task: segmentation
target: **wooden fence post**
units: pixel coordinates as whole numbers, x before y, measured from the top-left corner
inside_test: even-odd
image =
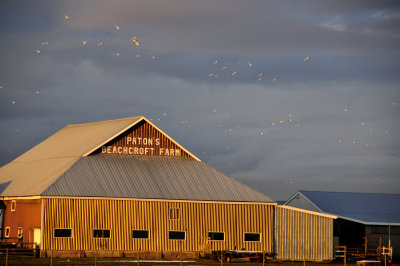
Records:
[[[180,266],[182,266],[182,240],[180,240]]]
[[[140,265],[140,248],[139,246],[138,253],[138,266]]]

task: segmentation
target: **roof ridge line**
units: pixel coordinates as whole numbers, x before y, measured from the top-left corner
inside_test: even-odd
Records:
[[[114,119],[99,121],[83,123],[69,124],[68,124],[64,127],[69,127],[85,125],[101,123],[105,123],[113,121],[125,120],[134,119],[144,118],[144,116],[136,116],[132,117],[122,118]]]

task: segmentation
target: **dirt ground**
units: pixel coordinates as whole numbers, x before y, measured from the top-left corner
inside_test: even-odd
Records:
[[[5,256],[0,256],[0,265],[23,265],[99,265],[103,266],[126,265],[139,265],[148,266],[153,265],[162,266],[166,265],[170,266],[175,265],[180,265],[180,261],[152,261],[144,260],[139,262],[135,259],[113,258],[100,258],[96,259],[92,258],[53,258],[53,261],[49,258],[14,257],[9,257],[7,263]],[[186,266],[203,265],[221,265],[221,262],[214,260],[201,260],[197,261],[191,260],[182,261],[182,265]],[[265,265],[272,266],[304,266],[303,262],[266,262]],[[306,266],[323,266],[334,265],[339,266],[343,265],[343,262],[320,263],[312,262],[306,262]],[[257,266],[263,265],[263,263],[253,263],[241,261],[242,262],[231,262],[230,264],[240,265]],[[357,264],[355,263],[347,263],[347,265],[354,266]],[[225,261],[222,265],[228,265]]]

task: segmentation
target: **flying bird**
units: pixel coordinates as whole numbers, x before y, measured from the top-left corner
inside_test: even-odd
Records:
[[[304,60],[304,62],[313,60],[310,58],[312,57],[306,57]]]
[[[137,46],[139,46],[141,43],[137,37],[135,36],[131,38],[131,41]]]
[[[116,25],[114,25],[115,30],[120,30],[120,26]]]
[[[65,20],[68,21],[70,18],[70,16],[66,15],[64,15]]]
[[[104,42],[100,41],[102,42],[98,42],[97,46],[98,44],[98,48],[99,47],[104,45]]]
[[[215,60],[214,62],[213,60],[213,64],[218,64],[219,62],[219,60]]]
[[[87,43],[86,39],[85,41],[80,42],[82,43],[82,45],[86,45]]]
[[[248,65],[250,68],[254,65],[252,63],[248,62]]]

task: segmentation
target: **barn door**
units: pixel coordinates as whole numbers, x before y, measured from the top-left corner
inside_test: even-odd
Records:
[[[34,237],[33,241],[35,244],[40,246],[41,234],[41,229],[39,228],[34,228]]]

